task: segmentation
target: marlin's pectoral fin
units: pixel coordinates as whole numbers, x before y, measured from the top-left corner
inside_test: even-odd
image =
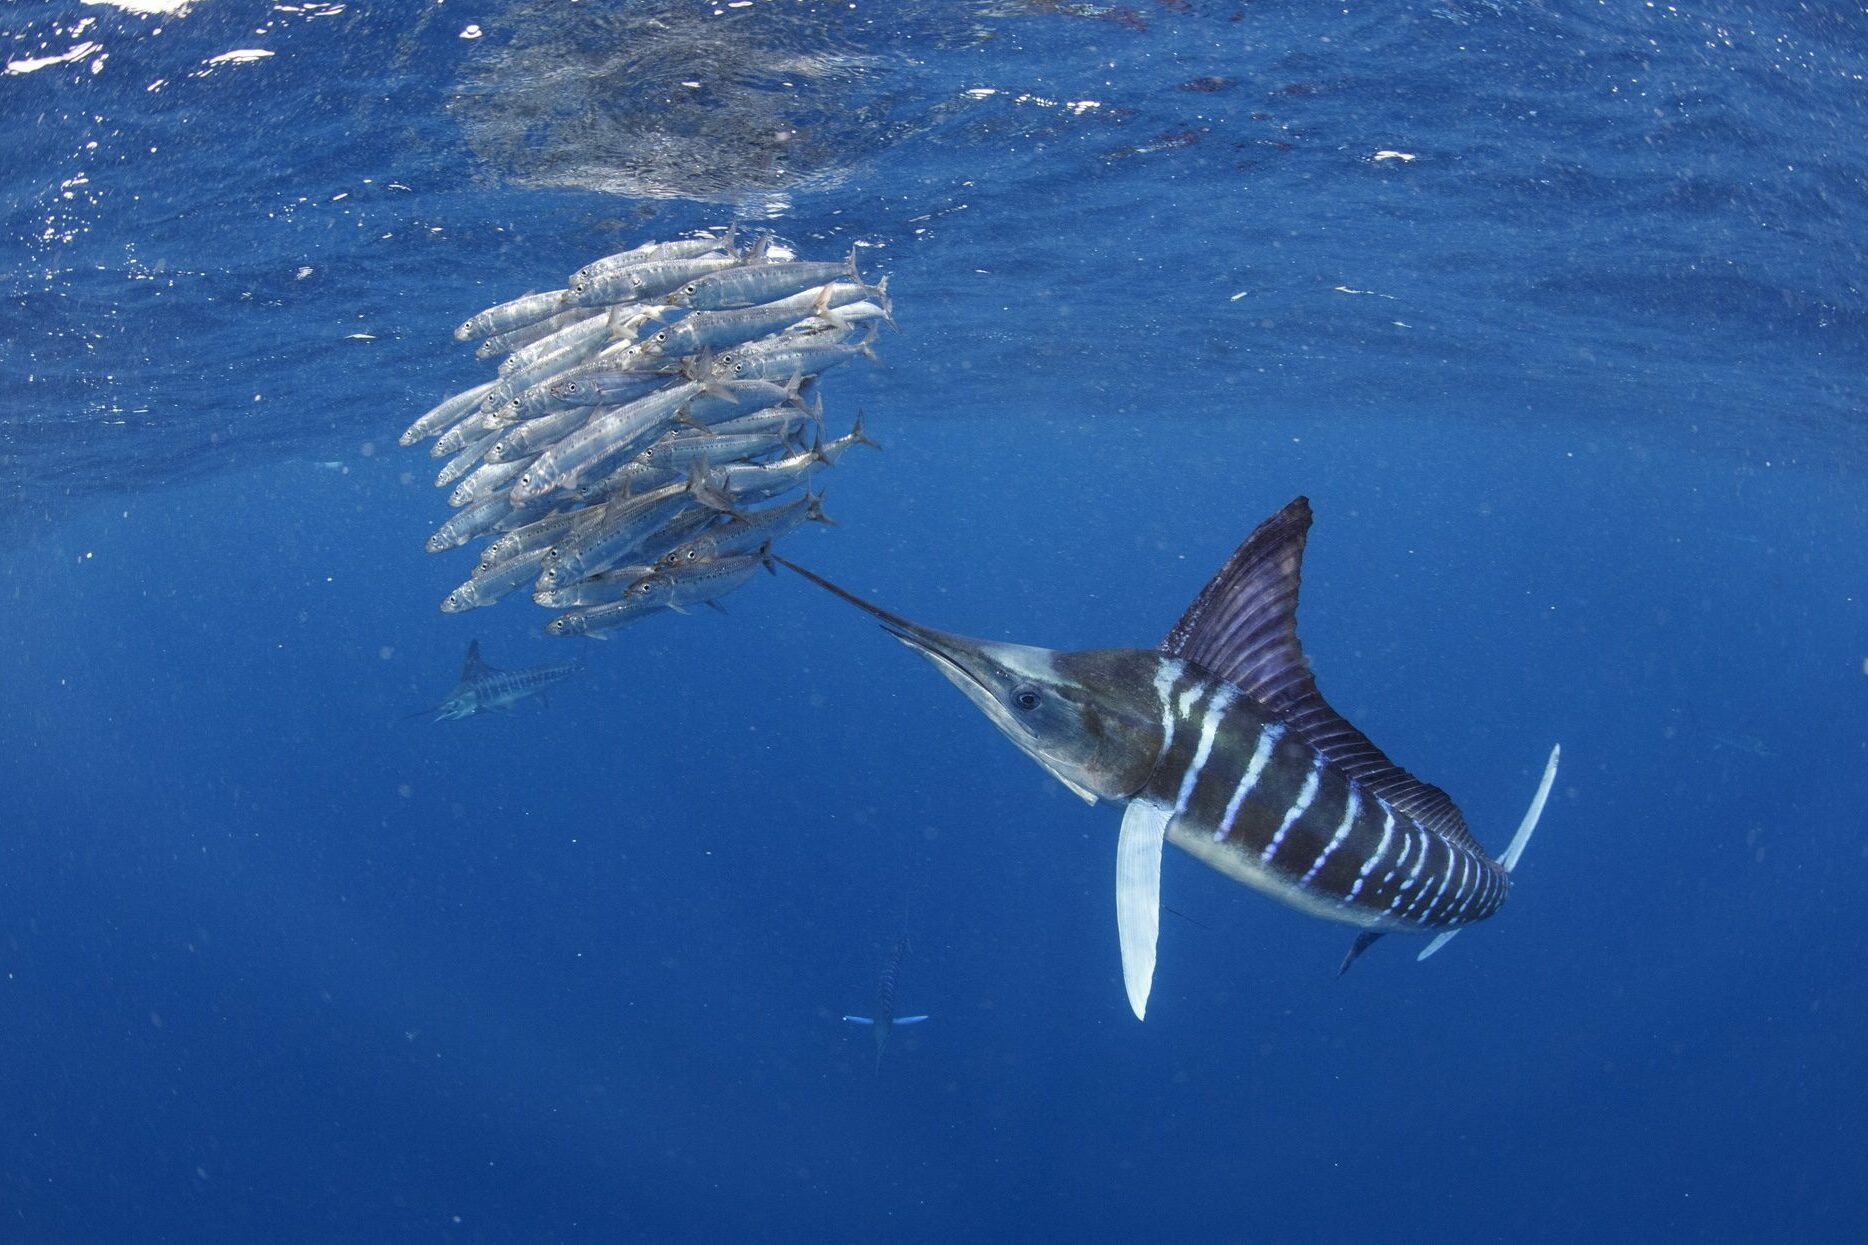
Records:
[[[1116,901],[1119,939],[1125,987],[1132,1010],[1139,1020],[1144,1018],[1155,965],[1158,930],[1161,863],[1166,829],[1172,814],[1169,810],[1135,799],[1127,807],[1119,834],[1116,875]]]
[[[873,1019],[867,1017],[852,1015],[846,1015],[841,1018],[845,1022],[868,1026],[875,1024]]]

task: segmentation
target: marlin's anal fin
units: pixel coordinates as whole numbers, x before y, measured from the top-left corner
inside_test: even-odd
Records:
[[[1138,1019],[1144,1018],[1155,966],[1159,920],[1160,876],[1166,829],[1173,813],[1169,810],[1138,799],[1130,801],[1121,826],[1117,850],[1116,899],[1119,940],[1125,987],[1130,1005]]]
[[[1356,960],[1384,935],[1384,931],[1370,931],[1359,933],[1339,967],[1338,978],[1344,975]]]
[[[1417,961],[1423,961],[1435,953],[1456,935],[1462,927],[1456,927],[1452,929],[1445,930],[1435,936],[1417,955]]]

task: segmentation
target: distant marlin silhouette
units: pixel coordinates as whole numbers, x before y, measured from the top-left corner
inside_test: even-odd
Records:
[[[1510,874],[1536,826],[1555,775],[1559,751],[1553,748],[1533,802],[1503,855],[1494,859],[1478,845],[1449,796],[1403,771],[1323,700],[1302,652],[1294,626],[1301,561],[1312,514],[1301,496],[1255,530],[1197,597],[1158,649],[1059,651],[969,638],[910,623],[779,557],[780,562],[878,619],[886,630],[928,659],[1016,744],[1087,802],[1105,798],[1126,803],[1117,849],[1116,909],[1125,988],[1134,1014],[1143,1017],[1155,969],[1162,844],[1172,842],[1205,864],[1298,910],[1361,928],[1342,969],[1385,932],[1400,930],[1436,934],[1418,958],[1426,958],[1462,927],[1495,914],[1510,893]]]
[[[510,711],[514,705],[530,697],[537,697],[541,703],[546,703],[545,692],[582,670],[582,662],[548,665],[502,672],[481,660],[478,641],[469,643],[460,680],[450,694],[435,708],[406,716],[417,717],[433,713],[435,722],[461,719],[486,710]]]
[[[905,932],[895,941],[879,978],[874,1018],[849,1014],[841,1018],[846,1022],[872,1027],[876,1048],[876,1068],[879,1073],[883,1054],[894,1026],[915,1024],[928,1020],[928,1015],[894,1016],[894,1009],[896,981],[901,961],[908,947],[908,939]]]

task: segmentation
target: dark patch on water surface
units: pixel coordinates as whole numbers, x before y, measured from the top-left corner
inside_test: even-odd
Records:
[[[865,158],[891,146],[914,128],[892,117],[888,92],[902,61],[859,45],[843,29],[857,19],[838,10],[757,6],[718,13],[701,6],[666,0],[611,12],[546,4],[519,5],[500,16],[468,60],[450,107],[479,158],[521,184],[595,190],[641,198],[678,198],[749,204],[798,188],[833,188]]]

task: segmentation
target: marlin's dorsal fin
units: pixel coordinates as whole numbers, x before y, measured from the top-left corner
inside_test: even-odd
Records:
[[[481,659],[477,639],[470,640],[465,659],[461,679],[461,683],[471,683],[482,677],[498,672]]]
[[[1362,789],[1413,818],[1425,828],[1455,842],[1473,843],[1460,812],[1443,790],[1412,777],[1325,702],[1314,682],[1296,633],[1296,613],[1302,558],[1312,515],[1306,498],[1300,496],[1255,529],[1199,594],[1159,648],[1168,655],[1196,663],[1240,689],[1277,715]]]

